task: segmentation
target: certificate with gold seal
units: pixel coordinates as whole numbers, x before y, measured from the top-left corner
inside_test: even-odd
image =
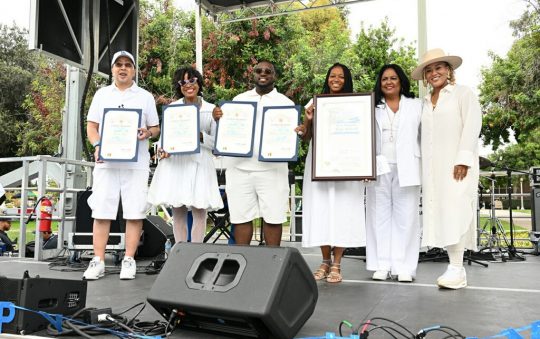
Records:
[[[200,135],[199,128],[200,122],[199,113],[199,109],[196,105],[188,104],[175,104],[163,106],[163,112],[161,132],[161,148],[166,152],[170,154],[188,154],[200,152]]]
[[[261,135],[259,151],[259,161],[280,162],[296,161],[298,154],[298,147],[299,139],[295,129],[300,124],[300,106],[275,106],[273,107],[264,107],[263,112],[261,128]]]
[[[220,107],[224,115],[218,120],[215,140],[214,155],[221,155],[237,157],[251,157],[253,153],[253,149],[256,118],[256,110],[257,104],[254,102],[228,101],[220,102]]]
[[[139,141],[137,136],[139,127],[141,122],[142,113],[142,109],[118,108],[105,108],[101,125],[101,130],[99,156],[100,160],[107,161],[113,161],[136,162],[138,153]]]

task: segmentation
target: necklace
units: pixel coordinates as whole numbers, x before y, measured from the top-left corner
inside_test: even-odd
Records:
[[[392,112],[387,105],[386,110],[387,114],[390,124],[390,137],[389,139],[392,143],[394,140],[394,136],[393,131],[394,133],[393,126],[394,122],[396,113]]]

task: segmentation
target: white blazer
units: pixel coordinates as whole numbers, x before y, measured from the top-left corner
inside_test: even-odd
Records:
[[[407,98],[402,95],[400,99],[400,111],[399,124],[396,139],[396,157],[399,183],[401,187],[421,185],[421,162],[420,139],[420,128],[422,108],[422,100],[414,98]],[[387,115],[385,102],[376,107],[375,114],[377,126],[376,133],[376,150],[378,165],[382,165],[388,168],[386,158],[381,155],[381,146],[382,124]],[[383,174],[378,171],[378,175]]]

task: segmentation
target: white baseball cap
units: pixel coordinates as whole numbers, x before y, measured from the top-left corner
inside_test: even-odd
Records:
[[[122,57],[126,57],[130,59],[134,66],[135,64],[135,60],[132,54],[126,51],[117,51],[113,56],[111,63],[111,67],[114,65],[118,58]]]

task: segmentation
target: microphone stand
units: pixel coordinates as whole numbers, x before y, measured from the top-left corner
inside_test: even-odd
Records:
[[[509,213],[510,235],[510,243],[508,246],[508,260],[519,261],[524,261],[526,258],[519,255],[517,250],[514,245],[514,235],[513,233],[514,229],[513,225],[512,204],[512,190],[513,186],[512,185],[511,176],[512,172],[522,173],[527,175],[537,177],[538,175],[533,173],[517,170],[510,168],[506,166],[498,166],[494,163],[493,166],[506,171],[507,179],[507,188],[509,204]]]

